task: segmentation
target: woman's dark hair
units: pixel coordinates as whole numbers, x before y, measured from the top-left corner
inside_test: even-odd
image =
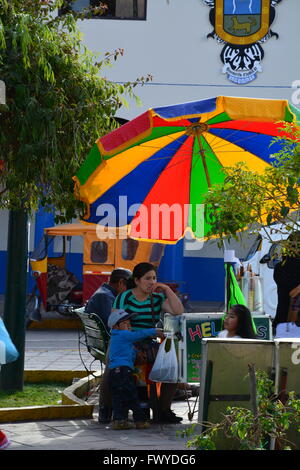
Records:
[[[238,324],[236,334],[242,338],[255,339],[257,338],[256,334],[254,330],[252,320],[252,316],[250,310],[245,306],[241,304],[236,304],[231,307],[230,310],[238,316]]]
[[[146,262],[143,262],[136,265],[133,270],[132,275],[127,281],[127,289],[131,289],[136,287],[135,279],[139,279],[144,276],[144,275],[150,271],[154,270],[156,273],[156,267],[150,263]]]

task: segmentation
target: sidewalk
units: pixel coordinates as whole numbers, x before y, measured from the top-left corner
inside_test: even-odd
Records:
[[[185,417],[181,425],[153,425],[147,430],[139,431],[135,429],[123,431],[113,431],[109,425],[100,425],[97,421],[97,413],[95,413],[93,419],[54,420],[31,422],[27,422],[2,424],[1,428],[7,435],[12,444],[7,450],[120,450],[124,451],[135,450],[145,450],[149,451],[160,450],[186,450],[185,439],[176,436],[176,432],[191,426],[186,416],[186,403],[182,402],[174,404],[173,408],[177,414]]]
[[[123,431],[113,431],[109,425],[102,425],[98,423],[98,395],[96,391],[87,402],[95,405],[92,419],[68,419],[27,422],[2,423],[0,427],[7,435],[12,444],[7,450],[117,450],[121,451],[140,450],[148,451],[163,450],[186,450],[186,439],[176,436],[176,432],[188,427],[192,424],[188,419],[189,407],[187,401],[174,401],[173,410],[184,419],[180,425],[153,425],[147,430],[137,431],[136,429]],[[65,331],[45,332],[30,330],[26,332],[25,361],[25,370],[85,370],[84,364],[89,367],[93,359],[87,352],[82,350],[82,361],[80,358],[76,341],[76,332]],[[92,370],[100,370],[100,364],[95,361],[92,365]],[[191,410],[193,410],[196,398],[189,398]],[[197,421],[197,411],[195,411],[192,423]]]

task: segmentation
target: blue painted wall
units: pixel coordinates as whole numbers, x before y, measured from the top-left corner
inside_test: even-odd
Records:
[[[5,290],[6,277],[7,263],[7,252],[5,251],[0,251],[0,294],[3,294]]]
[[[158,271],[158,276],[160,280],[171,281],[176,281],[180,283],[180,291],[188,293],[191,301],[224,301],[225,293],[225,277],[224,262],[223,258],[183,257],[183,241],[175,245],[166,245],[165,252]]]
[[[158,271],[158,275],[159,279],[167,281],[175,281],[179,282],[184,280],[183,265],[182,261],[183,255],[182,257],[183,251],[183,241],[181,240],[175,245],[165,245],[164,255],[161,261]]]
[[[66,266],[67,270],[73,273],[77,278],[79,282],[82,282],[82,270],[83,258],[83,254],[77,253],[68,253],[66,256]]]
[[[34,247],[36,247],[42,238],[44,233],[44,228],[49,227],[51,227],[55,225],[54,219],[54,215],[52,213],[44,212],[44,210],[40,208],[35,217],[35,230],[34,243]]]
[[[186,290],[189,294],[192,301],[224,301],[225,291],[225,277],[224,262],[223,258],[213,258],[185,257],[183,260],[183,269],[186,282],[185,286]]]

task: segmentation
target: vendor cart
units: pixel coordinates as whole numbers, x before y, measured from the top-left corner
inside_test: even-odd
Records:
[[[169,314],[165,314],[164,319],[164,330],[172,332],[175,336],[177,345],[179,369],[179,381],[185,383],[199,383],[200,379],[200,368],[202,345],[202,339],[217,337],[218,333],[222,330],[222,321],[223,313],[185,313],[180,316],[174,316]],[[253,314],[254,321],[257,331],[258,339],[263,340],[272,340],[272,333],[271,320],[269,316]]]

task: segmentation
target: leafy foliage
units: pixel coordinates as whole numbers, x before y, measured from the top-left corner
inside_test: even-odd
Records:
[[[97,138],[115,128],[117,124],[113,117],[122,104],[126,103],[124,94],[134,97],[133,87],[144,81],[143,77],[123,86],[111,82],[101,76],[102,70],[124,53],[122,49],[104,55],[104,59],[100,60],[83,46],[75,21],[84,16],[68,12],[61,16],[57,16],[57,9],[65,3],[61,0],[50,1],[22,0],[0,0],[0,78],[6,83],[6,109],[0,111],[0,169],[0,208],[27,210],[29,212],[37,209],[39,205],[52,211],[54,207],[60,214],[57,221],[69,220],[76,215],[76,211],[83,211],[82,203],[74,198],[72,178]]]
[[[249,227],[255,230],[255,227],[259,228],[263,225],[269,225],[273,223],[286,223],[288,231],[292,232],[300,229],[300,223],[295,216],[295,211],[299,209],[300,171],[300,130],[292,124],[283,123],[283,128],[287,136],[273,139],[281,143],[281,149],[278,153],[273,155],[274,159],[272,166],[268,167],[262,174],[249,170],[243,161],[232,167],[224,168],[225,178],[224,184],[211,188],[205,200],[207,207],[206,216],[211,226],[210,235],[217,235],[222,239],[226,237],[232,237],[237,239],[237,233]],[[295,252],[299,249],[290,245],[288,249]]]
[[[239,444],[241,450],[263,450],[268,448],[271,438],[276,439],[277,445],[280,449],[287,450],[293,448],[293,443],[289,442],[286,437],[287,432],[292,423],[297,423],[298,427],[298,432],[300,432],[300,399],[297,399],[294,393],[290,393],[285,405],[274,394],[274,388],[272,380],[262,371],[256,371],[257,389],[257,415],[248,409],[239,407],[228,407],[224,416],[221,422],[216,424],[208,423],[202,423],[206,426],[204,432],[197,434],[197,425],[192,426],[181,433],[182,437],[186,436],[190,438],[187,443],[187,447],[199,450],[216,450],[215,438],[218,433],[222,432],[228,438],[234,438]]]

